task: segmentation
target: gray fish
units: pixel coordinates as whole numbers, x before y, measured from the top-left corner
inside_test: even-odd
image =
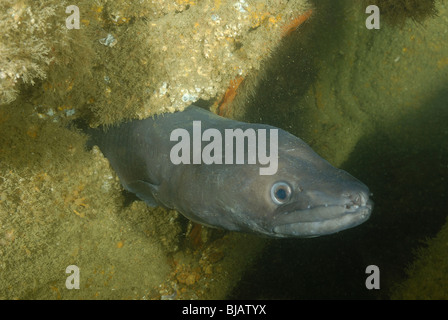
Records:
[[[107,129],[89,129],[91,146],[97,144],[116,172],[124,188],[137,196],[151,206],[161,205],[178,211],[188,218],[204,225],[236,231],[249,232],[275,237],[314,237],[333,233],[359,225],[368,219],[373,207],[368,187],[345,171],[335,168],[313,151],[305,142],[283,130],[263,124],[251,124],[224,118],[195,106],[190,106],[182,112],[160,115],[143,120],[135,120]],[[278,136],[278,160],[275,174],[260,175],[261,163],[230,164],[226,163],[174,164],[169,155],[180,140],[170,141],[171,132],[179,128],[184,129],[190,136],[194,135],[193,121],[201,121],[201,130],[215,129],[225,137],[225,129],[277,130]],[[270,134],[266,139],[266,146],[273,147],[270,143],[274,136]],[[249,148],[245,148],[245,157],[249,159]],[[190,148],[190,156],[195,157],[194,148]],[[200,146],[208,145],[203,139]]]

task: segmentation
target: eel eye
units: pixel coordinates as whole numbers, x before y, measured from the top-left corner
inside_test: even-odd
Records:
[[[277,182],[272,186],[271,191],[271,198],[274,203],[280,205],[285,203],[289,201],[291,197],[292,193],[292,189],[291,189],[290,185],[285,182]]]

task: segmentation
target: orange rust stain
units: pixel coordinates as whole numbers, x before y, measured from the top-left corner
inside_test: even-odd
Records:
[[[223,97],[218,104],[217,111],[218,115],[223,116],[228,116],[230,113],[230,106],[234,99],[237,93],[238,88],[244,79],[245,78],[240,76],[230,81],[230,84]],[[311,9],[302,14],[298,16],[285,25],[282,29],[282,37],[288,36],[307,20],[309,19],[312,14],[312,9]]]
[[[55,293],[57,294],[57,298],[59,301],[62,297],[61,296],[61,294],[58,287],[51,285],[50,286],[50,290]]]
[[[27,131],[26,133],[29,137],[33,138],[33,139],[37,137],[37,132],[38,130],[36,126],[30,126]]]
[[[244,79],[242,76],[239,76],[233,80],[230,81],[230,84],[228,88],[220,102],[219,101],[218,114],[221,116],[226,116],[228,113],[228,109],[230,104],[231,104],[235,97],[237,93],[237,89]]]
[[[193,223],[193,226],[188,236],[190,241],[193,246],[193,247],[198,248],[202,246],[202,239],[201,235],[202,231],[202,225],[195,223]]]
[[[298,16],[285,25],[282,29],[282,37],[288,36],[289,35],[293,32],[302,24],[307,20],[309,19],[312,14],[312,9],[310,9],[303,14]]]

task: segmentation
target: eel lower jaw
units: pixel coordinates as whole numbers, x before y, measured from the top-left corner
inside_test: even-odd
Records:
[[[273,227],[272,231],[275,237],[314,237],[336,233],[340,231],[354,227],[361,224],[370,218],[373,207],[373,202],[369,199],[366,204],[361,206],[323,206],[297,211],[286,213],[289,218],[280,218],[276,225]]]

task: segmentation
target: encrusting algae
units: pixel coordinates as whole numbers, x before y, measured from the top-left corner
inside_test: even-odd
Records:
[[[92,124],[111,124],[129,118],[146,118],[155,114],[180,110],[198,100],[221,99],[230,81],[238,77],[245,77],[259,67],[280,42],[284,33],[309,7],[305,1],[164,1],[138,1],[98,1],[93,5],[88,1],[81,1],[78,5],[80,13],[80,29],[67,29],[66,24],[68,2],[49,1],[44,5],[29,1],[15,2],[3,1],[2,35],[5,40],[0,47],[0,58],[3,66],[0,75],[1,102],[8,103],[16,99],[21,83],[37,85],[34,91],[35,104],[44,108],[56,108],[64,106],[75,111],[76,116],[83,115],[90,118]]]

